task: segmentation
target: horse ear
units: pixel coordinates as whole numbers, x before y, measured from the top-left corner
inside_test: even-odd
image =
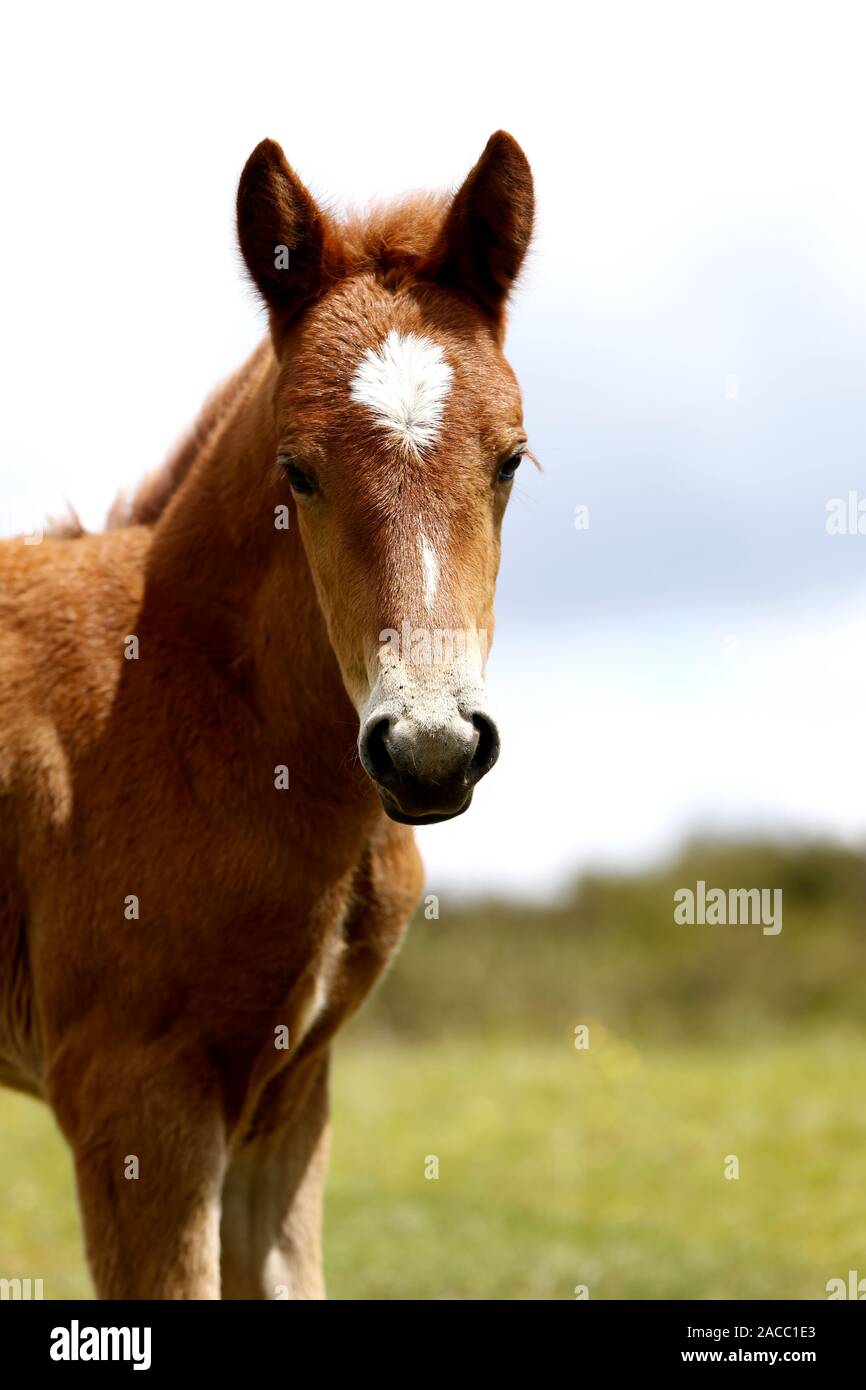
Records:
[[[494,318],[500,316],[511,287],[519,272],[531,239],[534,214],[534,193],[531,169],[524,153],[513,137],[502,130],[491,136],[480,158],[456,194],[447,214],[434,258],[433,271],[439,283],[469,292]]]
[[[288,164],[279,143],[266,139],[257,146],[248,159],[241,176],[237,196],[237,222],[240,247],[249,272],[278,324],[284,326],[321,292],[324,237],[323,217],[314,199]]]

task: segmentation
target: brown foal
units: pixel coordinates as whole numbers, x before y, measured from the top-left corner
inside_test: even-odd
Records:
[[[533,193],[528,161],[510,135],[498,132],[453,198],[423,196],[341,223],[321,210],[270,140],[253,151],[240,179],[237,228],[244,259],[269,312],[270,337],[208,406],[191,437],[102,533],[0,544],[0,1081],[47,1099],[73,1152],[89,1263],[99,1298],[321,1298],[321,1211],[328,1142],[329,1043],[395,952],[423,887],[412,826],[460,815],[499,750],[483,682],[505,502],[525,445],[519,391],[502,353],[505,304],[532,235]]]

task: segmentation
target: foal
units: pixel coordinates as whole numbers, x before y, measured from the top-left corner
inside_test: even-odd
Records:
[[[323,213],[270,140],[255,149],[240,179],[237,228],[246,265],[268,308],[270,337],[207,409],[193,437],[105,533],[0,544],[0,1080],[48,1100],[72,1149],[90,1266],[99,1298],[321,1298],[321,1211],[328,1133],[327,1077],[330,1041],[396,950],[423,883],[411,828],[461,814],[498,754],[498,734],[485,702],[483,675],[505,502],[525,445],[518,388],[502,353],[505,302],[530,240],[534,197],[528,162],[510,135],[498,132],[453,199],[422,197],[344,224]]]

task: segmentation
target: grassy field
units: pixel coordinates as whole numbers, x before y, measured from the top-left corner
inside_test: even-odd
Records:
[[[402,954],[371,1004],[338,1040],[334,1074],[334,1143],[326,1222],[326,1262],[332,1298],[572,1299],[579,1284],[594,1298],[824,1299],[828,1280],[866,1271],[866,934],[866,858],[833,846],[694,845],[675,863],[640,876],[590,876],[555,906],[528,908],[496,903],[467,908],[443,900],[438,921],[418,917]],[[90,1295],[80,1247],[69,1159],[47,1111],[26,1098],[0,1091],[0,1277],[42,1278],[47,1299]],[[771,886],[784,892],[784,928],[773,937],[752,926],[676,926],[672,916],[672,891],[701,879],[720,886]],[[573,1046],[577,1024],[589,1024],[589,1049]],[[739,1179],[724,1177],[730,1155],[739,1161]],[[439,1178],[426,1178],[431,1158],[438,1159]]]
[[[480,1041],[398,1048],[359,1041],[341,1047],[335,1071],[335,1135],[326,1227],[329,1292],[335,1298],[572,1299],[577,1284],[588,1285],[590,1298],[823,1298],[827,1279],[866,1267],[863,1175],[866,1169],[866,1053],[858,1038],[819,1032],[783,1044],[643,1051],[590,1023],[590,1049]],[[91,1296],[80,1252],[69,1161],[46,1110],[8,1092],[0,1098],[0,1187],[3,1197],[1,1274],[42,1277],[47,1298]],[[725,1159],[733,1153],[739,1158],[739,1180],[724,1178]],[[439,1179],[424,1178],[429,1155],[439,1158]]]

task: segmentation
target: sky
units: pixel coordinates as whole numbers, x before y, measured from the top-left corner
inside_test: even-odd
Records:
[[[666,853],[694,830],[866,838],[862,709],[866,708],[866,534],[827,534],[828,504],[866,493],[866,202],[863,173],[863,22],[856,6],[748,4],[438,5],[434,12],[390,4],[309,10],[252,2],[243,6],[34,4],[6,16],[0,64],[0,149],[4,174],[0,270],[0,533],[16,532],[71,501],[91,528],[100,526],[111,498],[159,462],[215,384],[242,361],[264,332],[264,317],[244,276],[232,229],[235,185],[247,154],[264,135],[275,137],[316,196],[334,207],[420,187],[456,186],[497,127],[519,139],[535,170],[539,209],[536,242],[513,308],[507,351],[523,389],[529,438],[543,469],[522,468],[508,512],[490,678],[504,752],[464,818],[420,832],[431,890],[551,895],[586,865],[634,866]]]

